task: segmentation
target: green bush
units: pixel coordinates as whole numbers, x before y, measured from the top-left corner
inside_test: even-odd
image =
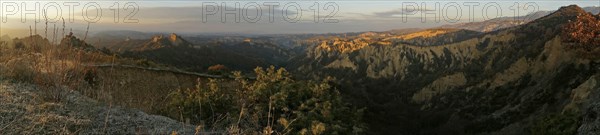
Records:
[[[363,110],[354,108],[342,100],[340,93],[325,81],[319,83],[311,81],[294,81],[285,69],[276,69],[272,65],[269,69],[255,68],[256,79],[250,80],[242,77],[240,72],[233,73],[236,77],[235,81],[231,81],[211,79],[206,83],[198,83],[195,89],[177,90],[169,96],[170,103],[167,111],[168,115],[185,121],[189,120],[194,123],[203,125],[209,130],[227,129],[228,133],[241,134],[361,134],[365,129],[365,125],[361,120]]]
[[[568,112],[560,113],[556,113],[547,115],[538,120],[533,123],[531,130],[532,135],[572,135],[577,133],[577,128],[579,127],[580,123],[580,116],[578,113],[570,111],[566,111]]]

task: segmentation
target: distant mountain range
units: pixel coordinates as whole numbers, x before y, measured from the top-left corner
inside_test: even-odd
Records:
[[[531,13],[525,16],[507,17],[494,18],[494,19],[484,21],[480,22],[474,22],[454,24],[448,25],[440,26],[440,28],[449,28],[462,29],[483,32],[488,32],[497,30],[516,26],[521,25],[540,18],[545,16],[554,12],[555,11],[536,11],[538,12]],[[593,14],[598,14],[600,11],[600,7],[585,7],[582,9]]]
[[[160,63],[174,66],[181,69],[199,72],[206,72],[209,67],[215,65],[223,65],[234,70],[250,71],[257,67],[265,67],[271,65],[283,66],[292,55],[294,53],[289,50],[271,43],[259,41],[252,41],[251,39],[237,40],[235,39],[223,42],[223,40],[214,39],[211,41],[202,40],[198,41],[193,37],[191,42],[173,33],[168,35],[159,34],[148,39],[129,39],[114,43],[106,42],[96,47],[102,48],[106,48],[125,57],[150,60]]]

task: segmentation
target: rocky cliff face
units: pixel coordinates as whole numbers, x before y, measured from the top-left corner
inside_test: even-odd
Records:
[[[154,50],[167,47],[187,47],[191,48],[193,45],[189,42],[174,33],[171,33],[168,37],[163,35],[157,35],[152,37],[150,41],[143,44],[140,44],[141,46],[130,49],[129,51],[145,51]]]
[[[560,119],[574,119],[575,124],[559,125],[569,127],[563,131],[576,132],[578,127],[581,134],[592,130],[595,117],[587,118],[585,124],[579,125],[583,117],[595,114],[593,93],[600,88],[593,82],[597,81],[599,60],[582,57],[581,51],[568,48],[574,44],[583,44],[567,40],[563,35],[565,28],[578,18],[590,15],[577,6],[568,6],[541,18],[520,26],[474,36],[467,39],[444,42],[440,45],[432,46],[417,45],[405,42],[396,42],[389,45],[378,45],[384,38],[374,39],[356,49],[346,49],[335,46],[340,44],[330,44],[329,49],[317,46],[295,60],[296,64],[291,64],[291,69],[298,69],[298,73],[312,77],[335,76],[342,90],[355,98],[355,104],[367,106],[371,129],[377,133],[388,134],[395,133],[418,134],[466,134],[497,133],[501,134],[522,133],[543,133],[543,128],[559,128],[551,120]]]

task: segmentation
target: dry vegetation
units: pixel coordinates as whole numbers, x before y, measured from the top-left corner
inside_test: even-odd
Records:
[[[71,34],[64,36],[58,43],[55,37],[47,38],[33,34],[28,37],[8,40],[4,39],[0,41],[0,80],[3,85],[17,84],[15,87],[2,87],[0,99],[12,102],[3,102],[2,110],[0,133],[17,134],[99,134],[112,134],[155,133],[165,134],[173,131],[184,132],[179,126],[187,126],[176,121],[160,116],[149,115],[129,109],[119,107],[118,105],[129,107],[126,103],[114,105],[114,95],[108,91],[114,91],[120,84],[113,81],[100,82],[99,74],[105,71],[89,65],[105,64],[109,63],[147,66],[156,66],[151,62],[140,60],[124,59],[104,51],[98,50]],[[104,101],[99,103],[90,99],[85,99],[83,95]],[[117,80],[110,76],[102,76],[107,80]],[[21,85],[32,85],[25,89],[21,89]],[[131,89],[121,89],[125,91],[144,93],[139,91],[131,91]],[[189,132],[193,132],[194,127],[188,127]],[[120,101],[132,102],[121,97]],[[144,85],[142,84],[127,84],[131,85]],[[124,95],[129,97],[138,95]],[[111,68],[109,72],[115,71]]]
[[[600,56],[600,22],[599,20],[600,16],[594,15],[587,13],[584,14],[577,15],[577,18],[574,20],[570,20],[563,28],[564,32],[563,36],[565,41],[573,44],[568,47],[570,48],[579,51],[582,57],[589,58],[597,58],[597,56]]]
[[[61,96],[56,92],[64,86],[74,89],[85,87],[84,79],[86,71],[94,69],[85,66],[86,63],[97,62],[108,62],[111,58],[104,54],[94,51],[88,51],[80,49],[72,49],[66,42],[78,42],[74,40],[63,40],[64,45],[53,45],[45,38],[38,35],[20,39],[14,39],[14,45],[4,44],[0,54],[0,62],[4,63],[0,69],[4,77],[13,79],[24,82],[33,83],[41,86],[43,92],[47,92],[47,100],[60,101]]]

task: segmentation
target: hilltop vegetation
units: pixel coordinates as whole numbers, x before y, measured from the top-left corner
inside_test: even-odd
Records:
[[[0,43],[0,98],[2,102],[0,114],[2,118],[0,122],[0,133],[5,134],[134,134],[139,133],[166,134],[174,131],[192,133],[194,126],[182,124],[174,120],[161,116],[147,114],[138,110],[114,106],[109,102],[99,102],[90,98],[94,87],[108,85],[103,83],[99,84],[93,74],[96,69],[87,65],[102,63],[129,64],[136,65],[140,61],[119,58],[96,49],[69,33],[57,43],[53,43],[48,39],[38,35],[34,35],[24,38],[1,38]],[[97,95],[107,96],[107,93],[97,93]]]

